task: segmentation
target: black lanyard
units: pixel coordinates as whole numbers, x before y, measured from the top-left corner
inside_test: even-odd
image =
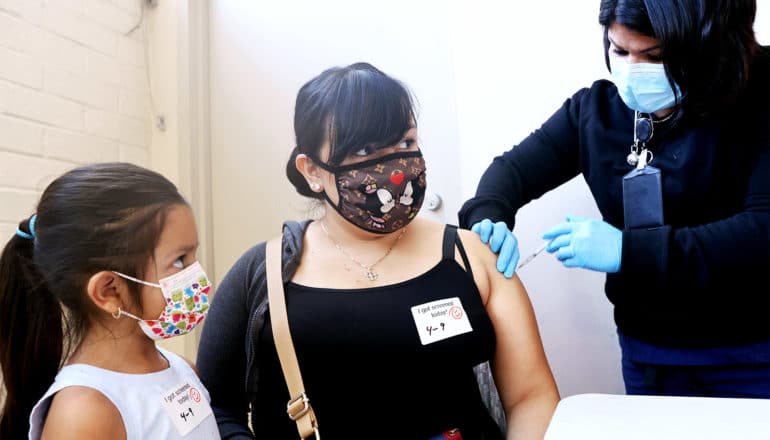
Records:
[[[651,152],[647,150],[646,145],[653,136],[653,124],[651,118],[641,117],[639,112],[635,112],[634,129],[634,143],[631,148],[631,152],[627,158],[627,162],[635,168],[624,176],[622,182],[625,229],[658,227],[663,225],[662,181],[660,169],[648,165],[653,156]]]

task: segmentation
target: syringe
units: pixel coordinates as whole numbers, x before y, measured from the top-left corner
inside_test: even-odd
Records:
[[[531,254],[525,259],[521,262],[517,268],[517,270],[521,269],[522,267],[530,262],[538,255],[543,251],[545,250],[550,241],[547,241],[542,244]]]

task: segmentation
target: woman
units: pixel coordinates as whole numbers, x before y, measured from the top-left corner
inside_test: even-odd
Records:
[[[490,359],[507,419],[508,438],[542,438],[559,397],[543,350],[527,293],[518,279],[509,280],[488,268],[495,256],[465,231],[459,231],[417,216],[426,188],[425,164],[420,151],[411,97],[404,86],[367,63],[326,70],[303,86],[296,97],[295,120],[296,146],[287,165],[288,178],[300,194],[323,202],[324,214],[316,221],[284,223],[283,267],[289,322],[304,382],[322,433],[326,438],[424,438],[459,431],[464,438],[498,438],[500,434],[483,405],[472,367]],[[297,429],[285,412],[289,397],[271,333],[264,274],[265,244],[260,244],[245,253],[225,277],[212,304],[197,361],[204,383],[210,391],[223,438],[297,438]],[[446,320],[452,306],[454,311],[457,323]],[[250,409],[253,433],[248,429],[247,414]]]
[[[770,398],[770,142],[770,51],[757,43],[753,30],[756,2],[752,0],[602,0],[598,19],[604,28],[605,57],[614,82],[601,80],[573,95],[544,125],[514,148],[496,159],[483,175],[474,198],[466,202],[459,214],[461,226],[473,228],[499,255],[497,267],[511,275],[519,257],[510,228],[519,207],[583,173],[604,220],[569,218],[544,233],[548,248],[566,266],[607,272],[606,294],[613,304],[623,358],[623,375],[628,394],[660,394]]]

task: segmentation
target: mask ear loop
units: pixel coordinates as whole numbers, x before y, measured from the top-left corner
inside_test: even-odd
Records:
[[[161,288],[160,284],[151,283],[122,273],[116,271],[112,271],[112,272],[121,277],[141,284],[152,287]],[[157,270],[156,268],[156,272],[157,274]]]
[[[151,287],[162,289],[162,286],[159,284],[149,282],[115,271],[111,271],[115,274],[121,277],[135,282],[141,284]],[[152,256],[156,272],[156,276],[158,275],[157,262]]]
[[[340,191],[340,186],[337,178],[338,172],[337,166],[333,166],[323,162],[319,157],[312,156],[308,156],[318,167],[332,175],[334,180],[334,186],[337,193],[338,201],[336,204],[332,201],[328,194],[326,186],[321,187],[321,185],[316,183],[318,189],[320,189],[324,198],[335,210],[341,214],[342,204],[342,197]],[[311,189],[316,190],[311,184]]]
[[[162,286],[159,284],[152,283],[115,271],[111,271],[121,277],[138,283],[146,286],[158,288],[162,289]],[[113,318],[117,320],[123,315],[130,317],[138,321],[143,321],[143,319],[138,317],[135,315],[125,311],[118,307],[118,311],[110,313]],[[156,276],[158,272],[157,268],[157,264],[155,261],[156,271]]]

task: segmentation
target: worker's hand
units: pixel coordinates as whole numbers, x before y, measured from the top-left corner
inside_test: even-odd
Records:
[[[486,244],[488,243],[491,250],[498,255],[496,267],[499,272],[503,273],[506,278],[511,278],[514,273],[520,257],[517,240],[506,224],[502,221],[495,223],[488,219],[485,219],[471,226],[471,230],[479,235],[482,242]]]
[[[568,215],[567,222],[555,226],[543,234],[544,239],[551,240],[546,249],[550,253],[556,253],[556,257],[567,267],[579,267],[602,272],[613,273],[618,272],[621,266],[622,244],[622,232],[613,226],[601,220],[589,219]]]

